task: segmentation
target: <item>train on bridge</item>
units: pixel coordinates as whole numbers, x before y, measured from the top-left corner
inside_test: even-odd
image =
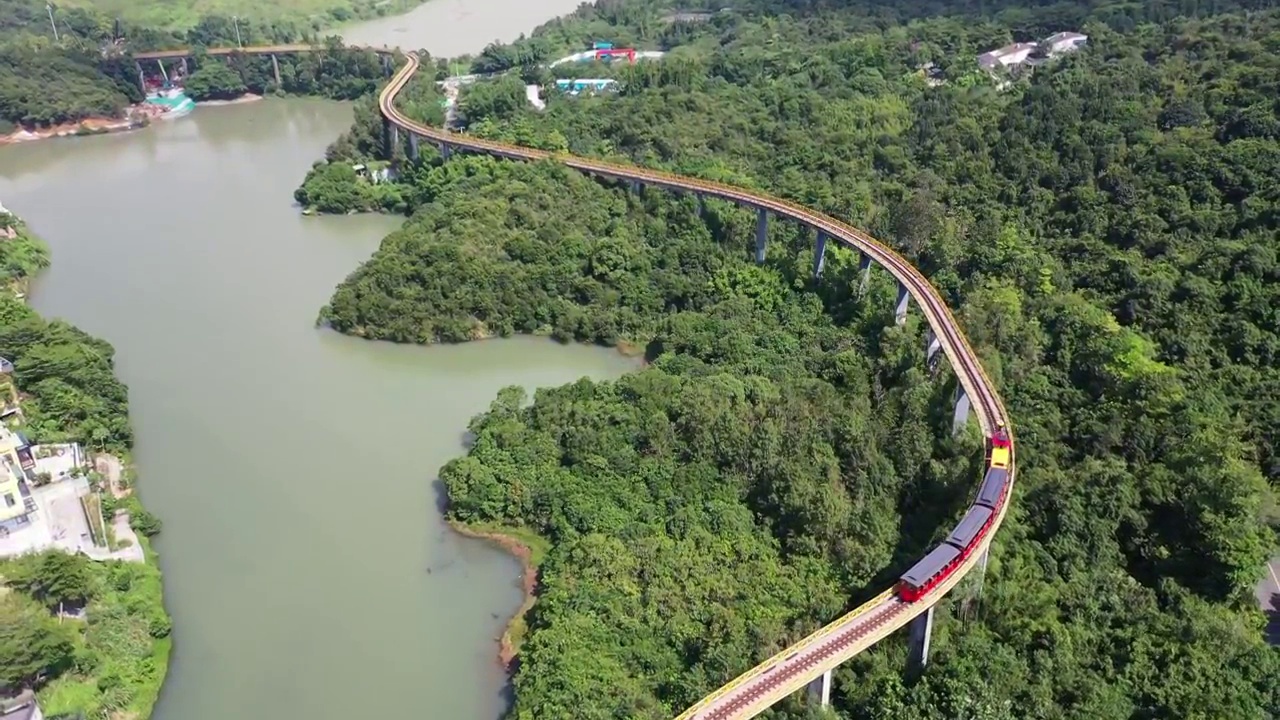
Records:
[[[1012,444],[1005,424],[1001,421],[990,439],[986,473],[974,503],[946,540],[918,562],[902,575],[896,589],[898,595],[904,602],[915,602],[951,576],[978,547],[992,521],[997,517],[1006,500]]]

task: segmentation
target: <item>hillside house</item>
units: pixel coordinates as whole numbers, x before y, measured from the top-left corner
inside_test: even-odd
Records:
[[[1059,32],[1043,40],[1039,45],[1045,54],[1051,57],[1057,55],[1074,51],[1085,45],[1087,41],[1087,36],[1079,33],[1071,32]]]
[[[1015,43],[977,56],[980,68],[989,72],[1026,66],[1038,65],[1050,58],[1075,51],[1084,46],[1087,41],[1087,36],[1076,32],[1059,32],[1037,43]]]
[[[1027,60],[1030,55],[1038,46],[1034,43],[1015,43],[983,54],[978,57],[979,66],[983,69],[990,71],[999,68],[1006,68],[1022,64]]]

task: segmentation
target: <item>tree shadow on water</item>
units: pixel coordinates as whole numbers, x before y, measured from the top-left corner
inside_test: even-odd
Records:
[[[438,513],[442,516],[446,516],[449,506],[449,500],[446,487],[442,480],[437,477],[431,483],[435,506]]]

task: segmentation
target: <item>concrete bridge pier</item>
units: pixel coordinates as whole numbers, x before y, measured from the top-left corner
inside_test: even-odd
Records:
[[[926,364],[932,371],[936,366],[938,353],[941,349],[941,343],[931,327],[926,332]]]
[[[399,127],[395,124],[389,121],[384,121],[385,138],[387,143],[386,154],[388,160],[394,160],[396,154],[400,144],[399,133]]]
[[[829,707],[832,685],[832,678],[833,670],[827,670],[825,673],[811,681],[807,688],[808,695],[810,703],[823,707]]]
[[[957,386],[954,413],[953,418],[953,432],[958,433],[964,427],[968,420],[971,408],[971,404],[970,399],[962,384],[957,381]]]
[[[872,265],[872,259],[870,255],[863,253],[860,255],[859,268],[861,272],[861,277],[859,285],[858,294],[860,295],[864,294],[869,283],[870,273]]]
[[[393,73],[394,63],[392,57],[388,54],[379,54],[379,56],[384,74],[388,76]]]
[[[696,194],[698,205],[698,213],[699,217],[705,219],[707,214],[706,201],[705,196],[700,193]]]
[[[146,88],[145,79],[145,75],[142,67],[140,63],[135,62],[135,66],[137,70],[139,87],[145,94]]]
[[[755,263],[762,264],[765,260],[766,254],[768,215],[765,209],[761,208],[757,210],[758,216],[756,234]]]
[[[416,162],[419,160],[420,154],[420,139],[418,135],[411,132],[409,135],[409,157],[411,161]]]
[[[898,294],[895,306],[895,321],[897,325],[903,325],[906,319],[910,296],[908,289],[905,285],[900,282],[898,284]]]
[[[637,194],[641,193],[643,189],[643,183],[639,180],[634,179],[630,181],[630,186],[632,191]]]
[[[188,60],[186,57],[182,57],[181,60],[182,68],[182,73],[184,79],[189,75],[189,71]]]
[[[278,88],[282,88],[282,81],[280,69],[277,56],[274,52],[270,56],[272,62],[274,77],[274,79]]]
[[[825,252],[827,240],[827,234],[821,230],[816,230],[816,241],[813,265],[813,275],[814,279],[820,278],[825,265]]]
[[[914,618],[909,625],[908,671],[921,671],[928,663],[934,613],[934,609],[932,605],[928,610]]]

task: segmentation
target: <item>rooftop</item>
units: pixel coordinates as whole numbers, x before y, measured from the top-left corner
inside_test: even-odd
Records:
[[[1087,39],[1087,36],[1076,32],[1065,31],[1063,32],[1056,33],[1046,38],[1042,43],[1053,44],[1064,41],[1079,40]]]

